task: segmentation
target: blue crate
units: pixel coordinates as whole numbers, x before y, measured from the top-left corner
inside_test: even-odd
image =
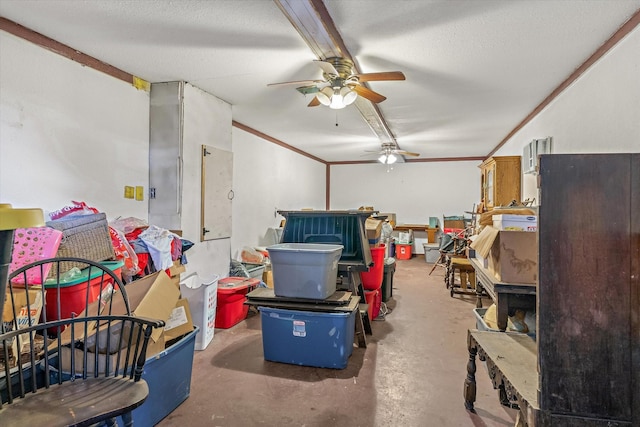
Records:
[[[263,347],[265,360],[305,366],[340,369],[344,369],[353,350],[355,322],[355,316],[358,309],[357,306],[352,312],[311,312],[263,307],[259,307],[261,314]]]
[[[169,414],[189,397],[190,390],[195,341],[199,328],[195,327],[193,331],[185,336],[162,352],[152,356],[146,360],[142,377],[147,382],[149,389],[149,396],[142,405],[134,410],[132,414],[133,422],[136,427],[149,427],[155,425]],[[118,425],[124,425],[122,418],[118,416]]]
[[[192,368],[196,336],[200,328],[195,327],[193,331],[186,335],[163,351],[148,358],[145,363],[142,378],[147,382],[149,389],[149,395],[143,404],[132,412],[132,418],[136,427],[152,427],[168,415],[184,401],[188,398],[190,391]],[[57,370],[51,366],[49,371],[50,383],[57,383],[59,378]],[[67,381],[71,379],[71,374],[62,372],[62,380]],[[120,426],[125,425],[121,417],[117,417],[117,421]],[[57,360],[53,359],[52,364],[56,364]]]

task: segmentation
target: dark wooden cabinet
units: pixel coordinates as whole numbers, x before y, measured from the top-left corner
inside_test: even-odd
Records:
[[[540,155],[539,184],[541,194],[538,223],[539,254],[538,315],[537,343],[538,351],[540,419],[543,425],[564,426],[640,426],[640,154],[599,154],[595,155]]]

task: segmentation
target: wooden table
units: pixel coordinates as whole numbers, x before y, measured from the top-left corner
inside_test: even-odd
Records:
[[[395,231],[404,231],[404,232],[412,230],[413,231],[417,231],[426,232],[426,229],[430,226],[427,224],[398,224],[392,229]]]
[[[499,396],[501,404],[519,410],[516,426],[524,426],[533,427],[539,424],[540,412],[538,402],[537,346],[535,341],[526,334],[513,333],[507,332],[503,333],[473,330],[468,330],[468,339],[469,360],[467,366],[467,376],[464,383],[464,391],[465,407],[473,412],[476,395],[476,383],[475,379],[476,365],[476,355],[485,362],[494,387],[499,390]]]
[[[497,280],[494,274],[484,267],[477,258],[469,258],[470,261],[476,272],[476,278],[477,282],[476,291],[479,297],[478,307],[481,307],[481,301],[480,296],[483,290],[491,297],[496,306],[497,320],[498,328],[502,331],[506,330],[509,313],[512,309],[536,309],[536,292],[537,288],[535,284],[526,284],[502,282]]]

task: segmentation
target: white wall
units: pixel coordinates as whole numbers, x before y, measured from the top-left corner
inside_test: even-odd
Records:
[[[124,198],[124,185],[148,187],[148,141],[149,93],[136,89],[130,84],[83,66],[0,30],[0,203],[10,203],[17,207],[39,207],[49,211],[59,209],[74,200],[83,201],[106,213],[109,218],[133,216],[147,220],[147,201],[137,201]]]
[[[471,211],[480,198],[480,171],[478,167],[480,161],[405,163],[397,164],[388,173],[385,165],[379,164],[335,165],[331,166],[331,209],[356,209],[361,206],[373,206],[377,211],[396,213],[396,219],[398,224],[427,224],[430,217],[437,217],[442,221],[442,216],[463,215],[465,211]]]
[[[305,208],[320,210],[325,209],[325,165],[267,141],[243,130],[233,127],[234,177],[233,221],[231,245],[233,258],[239,259],[239,253],[243,246],[263,246],[269,243],[266,235],[268,228],[278,227],[283,217],[275,214],[276,210],[298,210]]]
[[[636,28],[597,62],[538,115],[518,132],[498,151],[495,155],[521,155],[524,145],[535,138],[553,137],[553,153],[587,153],[640,152],[640,28]],[[537,189],[535,175],[524,175],[522,198],[537,197]]]
[[[137,90],[131,85],[57,55],[12,35],[0,31],[0,203],[10,203],[17,207],[40,207],[46,210],[54,210],[69,204],[71,200],[84,201],[106,213],[110,220],[120,216],[148,219],[149,129],[149,93]],[[325,209],[325,165],[285,149],[241,130],[234,129],[232,142],[232,110],[229,104],[187,83],[185,90],[183,163],[182,228],[183,237],[194,242],[195,246],[187,252],[187,274],[196,272],[205,280],[213,274],[227,276],[230,255],[236,256],[243,246],[264,245],[267,228],[278,226],[282,217],[273,215],[276,209],[295,210],[303,208]],[[233,238],[200,242],[201,170],[201,144],[234,152],[234,169]],[[145,200],[140,202],[124,198],[124,185],[145,186]]]
[[[229,267],[230,238],[200,242],[201,212],[201,148],[203,144],[224,150],[232,151],[231,129],[232,120],[231,115],[231,105],[189,84],[185,84],[184,93],[183,160],[183,184],[181,228],[183,232],[183,237],[196,244],[186,253],[188,261],[186,275],[197,272],[202,279],[207,282],[214,274],[224,278],[228,275]]]

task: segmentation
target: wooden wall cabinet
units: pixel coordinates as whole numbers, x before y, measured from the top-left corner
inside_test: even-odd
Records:
[[[640,154],[540,155],[540,185],[541,197],[538,222],[539,253],[538,320],[539,407],[542,412],[542,426],[640,426]]]
[[[510,204],[512,200],[521,201],[521,156],[502,156],[488,158],[479,166],[481,170],[481,200],[487,210],[497,206],[506,206]]]

